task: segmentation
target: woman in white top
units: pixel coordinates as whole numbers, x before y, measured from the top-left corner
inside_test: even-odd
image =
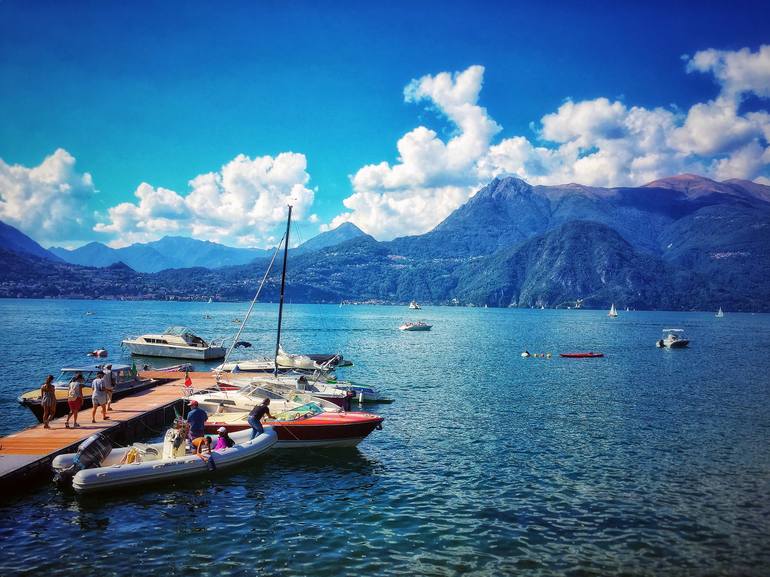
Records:
[[[77,421],[79,411],[82,406],[83,400],[83,388],[85,380],[82,374],[78,373],[69,383],[68,398],[69,413],[67,416],[65,424],[65,428],[69,428],[69,421],[71,416],[74,422],[73,427],[78,429],[80,426]]]
[[[108,402],[108,398],[103,381],[104,373],[100,370],[92,384],[93,391],[92,396],[93,409],[92,410],[92,423],[96,423],[95,418],[97,407],[101,406],[102,410],[103,420],[109,420],[106,408]]]

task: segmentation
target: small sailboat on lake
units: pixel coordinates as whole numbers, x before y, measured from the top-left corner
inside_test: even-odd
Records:
[[[717,318],[722,318],[725,316],[723,311],[721,307],[719,307],[719,309],[715,316]]]
[[[614,303],[613,303],[609,312],[608,311],[608,315],[610,318],[614,318],[618,317],[618,314],[615,306]]]

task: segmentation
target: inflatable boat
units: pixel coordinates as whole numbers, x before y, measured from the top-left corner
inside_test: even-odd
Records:
[[[233,447],[212,451],[209,455],[205,452],[201,455],[188,453],[186,446],[186,429],[170,428],[162,443],[148,444],[136,443],[132,446],[113,450],[109,441],[102,435],[94,435],[82,443],[77,453],[56,456],[52,464],[58,482],[65,482],[71,479],[74,490],[79,493],[103,491],[146,483],[186,478],[192,475],[210,473],[247,462],[267,452],[277,441],[276,431],[269,429],[252,440],[250,428],[230,435],[235,443]]]

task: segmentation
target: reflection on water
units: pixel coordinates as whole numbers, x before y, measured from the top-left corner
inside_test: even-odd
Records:
[[[436,575],[604,575],[763,574],[770,563],[770,432],[769,373],[770,316],[731,314],[716,321],[711,313],[623,313],[614,321],[603,311],[531,311],[480,309],[310,306],[287,307],[285,349],[305,353],[342,352],[356,363],[339,374],[379,388],[397,402],[374,408],[387,420],[355,450],[273,452],[258,463],[173,484],[164,483],[97,496],[78,496],[46,485],[0,506],[0,574],[93,574],[314,575],[413,574]],[[231,318],[243,316],[244,304],[41,301],[0,301],[0,334],[4,335],[0,400],[3,434],[35,421],[15,401],[15,396],[64,364],[85,360],[84,353],[100,346],[109,349],[113,363],[119,361],[121,338],[184,323],[208,338],[234,333]],[[252,352],[261,356],[274,348],[275,306],[259,305],[242,338],[255,343]],[[693,341],[691,350],[656,350],[655,339],[669,325],[685,327]],[[604,359],[574,360],[519,357],[524,349],[535,352],[603,351]],[[404,333],[396,329],[402,321],[419,319],[435,324],[431,333]]]

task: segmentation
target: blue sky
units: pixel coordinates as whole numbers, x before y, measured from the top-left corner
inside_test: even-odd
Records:
[[[506,172],[549,184],[574,177],[596,185],[637,184],[648,175],[665,176],[666,170],[691,169],[713,176],[768,178],[767,164],[759,160],[768,144],[761,118],[723,146],[684,145],[687,135],[678,134],[675,154],[652,168],[629,173],[598,162],[578,172],[564,166],[603,148],[593,122],[584,135],[565,132],[564,123],[575,126],[586,116],[627,123],[631,108],[671,111],[679,117],[669,130],[683,129],[693,106],[720,98],[732,76],[719,80],[716,63],[689,64],[681,57],[712,49],[720,52],[721,62],[744,47],[753,55],[770,42],[766,3],[593,3],[589,8],[580,3],[380,2],[227,2],[83,3],[77,2],[0,2],[0,154],[7,174],[0,184],[6,205],[21,199],[41,208],[32,216],[7,205],[0,218],[46,243],[71,244],[95,239],[116,244],[157,238],[165,233],[190,234],[232,244],[270,244],[279,212],[263,205],[298,193],[303,233],[310,237],[325,225],[351,220],[381,238],[426,231],[467,198],[486,177]],[[428,155],[427,150],[473,130],[478,116],[464,128],[457,123],[464,105],[480,108],[491,123],[473,143],[459,142],[456,149],[473,160],[474,168]],[[468,76],[469,101],[440,103],[445,89],[416,84],[410,100],[403,97],[409,82],[446,73],[454,79],[475,65],[484,68]],[[571,161],[518,147],[499,162],[486,158],[489,147],[520,136],[533,148],[557,149],[569,142],[584,142]],[[767,110],[762,60],[749,86],[741,86],[733,115]],[[420,135],[415,160],[435,167],[423,173],[399,161],[398,140],[421,126],[436,133]],[[202,179],[196,207],[183,203],[196,176],[220,172],[221,179]],[[231,209],[206,220],[220,195],[233,193]],[[261,182],[266,169],[249,163],[268,156],[280,179]],[[37,167],[61,148],[42,178],[21,171]],[[755,157],[740,164],[733,156],[744,149]],[[36,183],[52,179],[64,185],[52,190]],[[231,224],[240,212],[249,212],[242,227]],[[249,190],[227,188],[252,178]],[[387,161],[387,169],[358,172]],[[542,118],[560,114],[549,128]],[[221,168],[243,155],[227,172]],[[401,163],[404,171],[388,172]]]

